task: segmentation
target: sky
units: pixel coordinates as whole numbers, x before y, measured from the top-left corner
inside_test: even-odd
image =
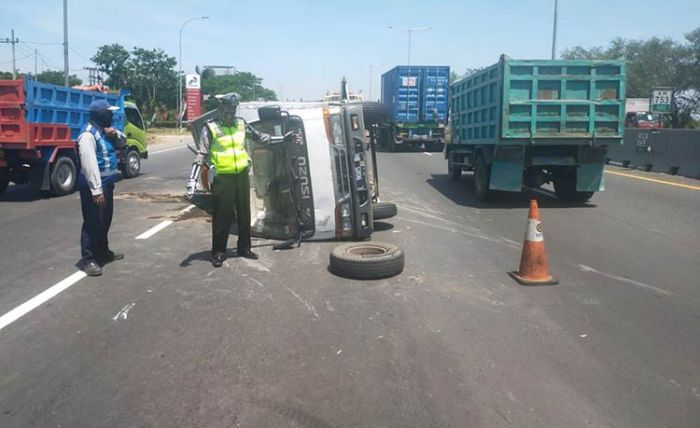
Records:
[[[185,26],[182,35],[182,62],[184,71],[193,72],[196,65],[230,65],[241,71],[250,71],[262,78],[264,86],[274,90],[285,99],[319,99],[328,91],[338,91],[343,75],[348,78],[352,90],[377,99],[380,95],[381,74],[396,65],[406,64],[408,55],[408,32],[387,27],[431,27],[412,34],[411,64],[448,65],[458,72],[495,63],[502,52],[517,59],[545,59],[551,56],[553,10],[554,0],[438,0],[426,1],[334,0],[256,1],[208,0],[123,0],[108,2],[68,0],[68,24],[71,71],[86,80],[88,74],[81,68],[92,65],[90,59],[100,45],[117,43],[127,47],[158,48],[177,58],[180,27],[189,18],[207,15],[209,19],[192,21]],[[658,36],[683,41],[685,34],[700,26],[700,1],[691,0],[560,0],[557,51],[577,45],[588,47],[605,45],[615,37],[640,39]],[[23,72],[33,72],[35,48],[39,52],[38,69],[63,69],[63,37],[62,0],[0,0],[0,39],[9,38],[12,27],[20,42],[17,46],[18,69]],[[10,71],[11,49],[9,44],[0,44],[0,70]]]

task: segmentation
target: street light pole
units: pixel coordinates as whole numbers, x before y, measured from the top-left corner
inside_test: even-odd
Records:
[[[406,31],[408,34],[408,61],[407,65],[408,69],[408,80],[407,84],[410,85],[411,75],[411,40],[413,32],[422,31],[426,31],[431,29],[431,27],[398,27],[390,26],[387,28],[392,29]],[[406,101],[406,105],[407,121],[410,117],[409,102],[409,96]]]
[[[556,47],[557,35],[558,13],[558,0],[555,0],[554,5],[554,12],[553,33],[552,46],[551,59],[554,60],[556,59]]]
[[[64,35],[64,40],[63,44],[64,52],[64,84],[67,88],[69,85],[69,57],[68,48],[69,50],[68,41],[68,21],[67,0],[63,0],[63,13]]]
[[[178,72],[178,99],[177,103],[178,117],[178,129],[180,137],[182,133],[182,34],[185,27],[188,23],[197,20],[201,20],[208,19],[208,16],[197,17],[191,18],[184,22],[181,27],[179,33],[179,59],[178,63],[179,67]]]

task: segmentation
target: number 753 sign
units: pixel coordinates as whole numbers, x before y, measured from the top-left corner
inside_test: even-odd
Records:
[[[652,113],[667,113],[671,112],[672,106],[672,102],[673,92],[672,88],[652,88],[650,107]]]

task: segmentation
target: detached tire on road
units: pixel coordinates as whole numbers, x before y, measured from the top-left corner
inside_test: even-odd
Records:
[[[334,274],[342,277],[354,279],[378,279],[390,277],[399,274],[404,269],[404,252],[396,245],[373,241],[343,244],[333,249],[330,255],[330,271]]]
[[[56,196],[61,196],[69,194],[74,191],[77,181],[77,170],[74,160],[67,156],[59,156],[54,163],[51,169],[50,182],[51,193]]]
[[[372,205],[373,217],[374,220],[379,220],[391,218],[397,215],[397,207],[394,203],[384,202],[377,202]]]

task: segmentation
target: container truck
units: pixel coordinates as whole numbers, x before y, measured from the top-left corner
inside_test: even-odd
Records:
[[[387,108],[390,114],[391,123],[381,140],[383,146],[387,149],[393,151],[403,148],[424,146],[427,150],[442,151],[444,146],[445,138],[445,130],[448,118],[448,112],[449,80],[450,70],[449,66],[397,66],[382,75],[382,102]]]
[[[621,60],[515,60],[503,55],[497,63],[451,84],[451,142],[446,146],[445,155],[448,162],[448,173],[453,180],[458,180],[463,170],[474,170],[473,187],[475,195],[483,201],[492,197],[495,191],[520,192],[524,186],[536,188],[548,183],[553,183],[555,193],[561,200],[583,202],[589,200],[595,192],[604,189],[603,170],[608,146],[622,143],[624,129],[625,105],[625,63]]]
[[[78,162],[76,142],[82,128],[89,120],[89,106],[94,100],[103,99],[120,108],[113,115],[113,126],[127,135],[127,148],[120,153],[120,167],[123,176],[129,178],[138,175],[140,171],[140,161],[148,156],[144,122],[136,105],[124,100],[126,93],[114,94],[88,91],[38,82],[31,79],[22,78],[18,80],[0,80],[0,194],[6,189],[11,181],[17,184],[30,183],[37,190],[58,196],[72,193],[77,182]]]

